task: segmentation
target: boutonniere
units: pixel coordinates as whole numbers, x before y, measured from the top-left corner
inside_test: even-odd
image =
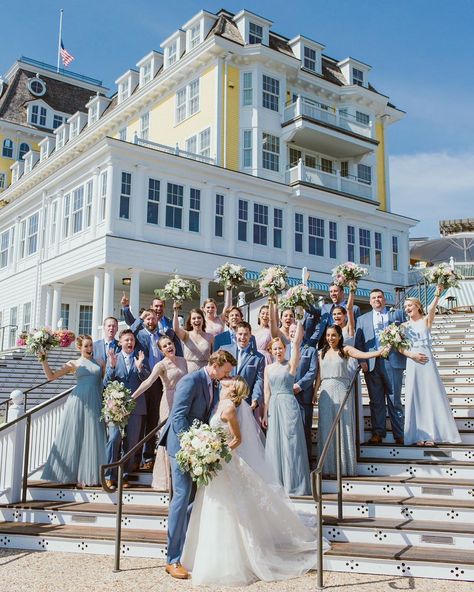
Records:
[[[308,344],[304,344],[303,347],[304,350],[306,350],[310,347],[309,346]]]

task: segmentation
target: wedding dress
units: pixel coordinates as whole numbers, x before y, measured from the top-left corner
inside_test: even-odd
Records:
[[[194,502],[181,561],[192,574],[193,584],[230,586],[247,585],[258,580],[269,581],[288,579],[302,575],[315,566],[317,543],[315,535],[299,518],[265,460],[264,448],[258,432],[258,427],[247,403],[243,402],[237,409],[243,443],[233,451],[232,460],[224,465],[208,486],[199,488]],[[221,419],[220,413],[213,416],[209,424],[214,427],[222,427],[230,434],[228,424]],[[324,550],[330,546],[324,540]]]

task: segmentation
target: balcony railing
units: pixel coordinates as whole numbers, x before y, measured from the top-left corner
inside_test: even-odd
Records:
[[[299,97],[296,101],[285,108],[283,119],[285,124],[300,116],[308,117],[308,118],[326,123],[365,137],[372,138],[372,127],[370,122],[367,124],[359,120],[356,116],[344,111],[337,111],[330,107],[324,107],[308,101],[303,98]]]
[[[147,147],[163,152],[176,155],[201,162],[214,165],[216,164],[215,158],[204,156],[200,154],[190,152],[180,149],[178,145],[174,147],[166,145],[161,144],[140,138],[136,133],[134,137],[133,143],[142,146]]]
[[[339,171],[334,170],[330,171],[323,170],[322,168],[313,168],[305,165],[300,161],[297,165],[290,167],[287,172],[286,183],[291,184],[301,182],[323,187],[353,195],[367,199],[373,199],[373,188],[372,184],[364,181],[352,175],[342,176]]]

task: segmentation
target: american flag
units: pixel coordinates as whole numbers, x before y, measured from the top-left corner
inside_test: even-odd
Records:
[[[69,65],[75,58],[66,50],[62,41],[61,39],[61,46],[60,53],[62,60],[63,63],[65,67],[69,66]]]

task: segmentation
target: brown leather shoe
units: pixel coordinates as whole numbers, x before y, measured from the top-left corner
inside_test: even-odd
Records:
[[[131,487],[131,484],[128,482],[129,481],[124,479],[123,482],[123,486],[122,484],[123,489],[127,489]]]
[[[116,483],[111,480],[106,479],[105,483],[108,488],[112,490],[115,490],[116,488]]]
[[[154,462],[155,461],[151,460],[144,463],[141,468],[144,470],[152,470],[154,466]]]
[[[404,445],[404,438],[403,436],[401,437],[395,438],[395,444],[400,445]]]
[[[381,444],[383,439],[379,434],[373,434],[367,443],[370,445]]]
[[[189,578],[189,574],[187,570],[178,562],[175,563],[166,565],[166,572],[176,579],[187,579]]]

